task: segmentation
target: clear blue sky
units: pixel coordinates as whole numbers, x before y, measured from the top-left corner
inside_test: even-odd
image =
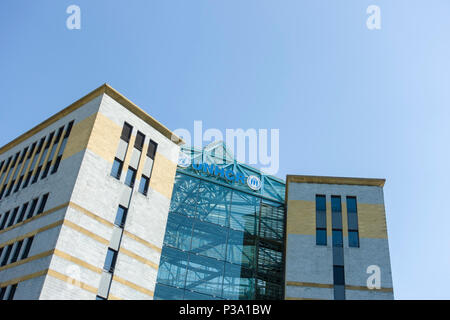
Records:
[[[194,120],[202,120],[205,128],[280,128],[280,177],[290,174],[324,175],[386,178],[385,195],[395,295],[397,299],[450,298],[450,218],[447,201],[449,197],[450,79],[450,0],[430,0],[278,1],[247,0],[243,1],[158,1],[154,0],[110,1],[34,1],[2,0],[0,4],[0,120],[0,145],[3,145],[103,83],[107,82],[171,129],[182,128],[192,129]],[[371,31],[366,28],[366,9],[371,3],[381,7],[381,30]],[[71,3],[81,6],[81,30],[68,30],[66,9]]]

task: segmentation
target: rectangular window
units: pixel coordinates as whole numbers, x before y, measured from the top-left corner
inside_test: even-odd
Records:
[[[353,231],[349,230],[348,233],[349,247],[359,247],[359,232],[357,231]]]
[[[32,217],[33,217],[34,213],[35,210],[37,205],[38,199],[39,198],[36,198],[32,201],[30,209],[28,213],[27,218],[28,219]]]
[[[0,300],[3,300],[4,296],[6,292],[7,287],[3,287],[1,288],[0,289]]]
[[[347,202],[347,211],[348,229],[348,233],[349,247],[359,247],[359,240],[358,223],[357,208],[357,204],[356,197],[351,197],[349,196],[346,198]]]
[[[342,230],[333,229],[332,231],[332,235],[333,247],[343,247],[343,239]]]
[[[142,133],[138,131],[136,138],[134,147],[139,150],[142,151],[143,145],[144,145],[145,135]]]
[[[28,237],[27,242],[25,248],[21,257],[21,260],[26,259],[28,256],[33,242],[34,236],[33,236],[29,238]]]
[[[333,273],[334,285],[345,285],[345,281],[344,268],[343,266],[333,266]]]
[[[117,251],[110,248],[108,248],[108,249],[105,261],[104,270],[110,273],[113,273],[117,259],[118,253]]]
[[[44,210],[48,199],[49,194],[48,193],[44,195],[41,201],[39,208],[37,212],[37,214],[41,214]]]
[[[59,168],[60,163],[62,158],[62,155],[59,155],[56,160],[51,173],[52,174],[56,173]]]
[[[144,175],[142,175],[140,182],[139,188],[139,192],[143,194],[143,195],[147,195],[148,191],[149,183],[149,178]]]
[[[9,227],[13,225],[19,209],[19,207],[16,207],[13,211],[13,212],[9,221],[7,225],[7,227]]]
[[[8,261],[12,250],[13,244],[11,244],[7,246],[6,250],[1,263],[0,266],[4,266],[6,265]]]
[[[125,181],[125,184],[132,188],[134,187],[134,185],[136,177],[136,170],[134,168],[130,167],[129,166],[127,173]]]
[[[23,244],[24,240],[22,240],[18,242],[15,248],[12,259],[11,258],[11,263],[13,263],[17,261],[19,254]]]
[[[123,166],[123,162],[120,159],[116,158],[115,157],[112,168],[111,175],[112,176],[117,179],[120,180],[120,178]]]
[[[327,245],[327,236],[326,215],[326,199],[325,195],[316,195],[316,245]]]
[[[333,247],[343,247],[343,243],[342,222],[342,218],[341,197],[339,196],[331,196],[332,221],[332,237]]]
[[[158,144],[155,141],[151,140],[150,140],[147,152],[147,156],[153,160],[154,160],[157,149]]]
[[[68,125],[67,129],[64,136],[65,139],[69,137],[74,123],[74,121],[71,121]]]
[[[28,207],[28,202],[26,203],[22,206],[22,209],[17,221],[17,223],[18,223],[22,222],[25,216],[26,211]]]
[[[121,139],[128,143],[130,139],[132,132],[133,127],[127,123],[125,121],[121,135]]]
[[[116,216],[114,224],[119,227],[123,228],[125,224],[127,213],[127,209],[121,206],[119,206]]]
[[[326,246],[327,244],[327,233],[326,229],[317,228],[316,231],[316,245],[322,245]]]
[[[7,212],[3,215],[3,220],[1,220],[0,225],[0,230],[3,230],[9,217],[10,212],[9,211]]]
[[[17,288],[17,285],[19,284],[14,284],[13,286],[12,284],[10,291],[8,295],[7,300],[13,300],[14,298],[15,292]]]
[[[16,185],[16,187],[14,191],[15,194],[19,189],[22,183],[24,177],[25,176],[21,175]]]

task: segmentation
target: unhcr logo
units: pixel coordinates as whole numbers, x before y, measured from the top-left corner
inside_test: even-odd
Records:
[[[261,185],[261,181],[257,176],[251,175],[252,176],[248,176],[247,180],[247,184],[251,189],[256,191],[261,189],[262,183]]]

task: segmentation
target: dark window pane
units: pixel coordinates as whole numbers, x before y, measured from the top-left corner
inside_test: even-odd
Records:
[[[129,167],[127,173],[125,181],[125,184],[132,188],[134,186],[136,175],[136,170],[131,167]]]
[[[108,248],[108,249],[105,261],[104,270],[112,273],[114,270],[117,258],[118,252],[112,249]]]
[[[349,247],[359,247],[359,238],[358,231],[349,231],[348,234],[349,243]]]
[[[49,194],[45,194],[42,199],[38,210],[37,213],[37,214],[41,214],[44,211],[45,207],[45,206],[47,202]]]
[[[135,142],[135,148],[139,150],[142,150],[145,138],[145,135],[142,133],[138,131]]]
[[[9,227],[13,225],[19,209],[19,207],[16,207],[13,212],[10,219],[9,220],[8,225],[7,223],[7,227]]]
[[[327,238],[326,229],[316,229],[316,245],[327,245]]]
[[[2,259],[0,266],[2,266],[6,265],[9,259],[13,245],[14,244],[11,244],[7,246],[5,253],[3,257],[3,261]]]
[[[21,240],[17,245],[13,254],[13,256],[11,260],[11,263],[13,263],[17,261],[20,251],[22,247],[23,243],[24,240]]]
[[[121,174],[122,170],[123,162],[120,160],[116,158],[115,157],[112,168],[111,175],[112,176],[118,179],[120,179]]]
[[[357,210],[356,197],[347,197],[347,211],[350,212],[357,212]]]
[[[3,287],[1,288],[0,289],[0,300],[3,300],[4,296],[6,292],[7,287]]]
[[[68,126],[66,132],[64,136],[64,138],[68,138],[71,132],[74,122],[75,121],[71,121]]]
[[[27,239],[27,243],[24,251],[21,257],[21,259],[25,259],[27,258],[31,248],[33,241],[34,237],[34,236]]]
[[[132,130],[133,127],[127,123],[125,123],[123,127],[122,133],[121,135],[121,139],[127,142],[129,142],[131,136]]]
[[[332,236],[333,246],[336,247],[342,247],[343,245],[343,241],[342,230],[332,230]]]
[[[11,288],[7,298],[7,300],[13,300],[15,293],[15,292],[17,288],[17,284],[14,284]]]
[[[52,174],[56,173],[59,167],[62,157],[61,155],[59,156],[58,156],[56,160],[53,168],[51,174]]]
[[[341,208],[341,197],[339,196],[332,196],[331,199],[331,203],[332,211],[342,211]]]
[[[147,156],[153,160],[154,160],[158,144],[155,141],[151,140],[150,140],[147,152]]]
[[[34,212],[36,208],[38,202],[38,198],[34,198],[36,199],[33,199],[29,212],[28,211],[27,219],[31,218],[34,214]]]
[[[26,203],[22,206],[22,209],[17,221],[17,223],[18,223],[22,222],[25,216],[26,211],[28,207],[28,202]]]
[[[325,195],[316,195],[316,211],[326,211],[326,199]]]
[[[143,175],[141,178],[139,188],[139,192],[145,195],[147,195],[149,183],[149,179],[145,176]]]
[[[115,224],[116,225],[120,227],[123,227],[125,223],[126,219],[127,211],[127,209],[121,206],[119,206],[118,210],[116,215]]]
[[[10,213],[9,211],[5,213],[0,219],[3,218],[1,221],[0,226],[0,230],[3,230],[9,217]]]
[[[344,267],[342,266],[333,266],[333,274],[334,284],[337,285],[344,285],[345,283]]]

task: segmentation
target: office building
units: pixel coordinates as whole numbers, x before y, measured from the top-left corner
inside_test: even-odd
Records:
[[[295,176],[288,175],[286,181],[266,174],[251,166],[238,162],[222,142],[215,142],[203,148],[186,147],[180,138],[117,91],[105,84],[4,146],[0,150],[0,300],[23,299],[140,299],[392,299],[393,294],[383,194],[384,179],[371,179]]]

